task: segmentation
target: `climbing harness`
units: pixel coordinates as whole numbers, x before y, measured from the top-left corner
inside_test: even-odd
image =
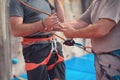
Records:
[[[52,40],[51,45],[51,49],[50,53],[52,57],[52,53],[53,55],[57,55],[57,60],[53,63],[48,65],[47,69],[50,70],[58,63],[64,61],[64,58],[63,57],[59,55],[57,48],[57,42],[54,38],[54,40]],[[49,63],[49,62],[48,61],[48,63]]]
[[[35,63],[29,62],[29,59],[27,60],[28,62],[25,63],[25,69],[28,71],[32,70],[38,67],[43,65],[47,65],[49,63],[50,59],[53,54],[57,55],[57,60],[53,63],[49,65],[48,66],[48,70],[52,69],[57,63],[64,61],[63,57],[58,54],[57,47],[57,42],[54,36],[50,36],[52,37],[44,38],[34,38],[36,39],[28,38],[23,38],[23,42],[22,43],[23,47],[26,46],[27,46],[38,43],[42,44],[46,43],[50,43],[51,45],[51,49],[48,56],[41,62],[39,63]]]

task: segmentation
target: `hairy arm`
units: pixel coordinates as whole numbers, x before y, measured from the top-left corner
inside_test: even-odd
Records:
[[[65,27],[73,27],[74,29],[78,29],[88,26],[88,23],[85,22],[80,20],[74,20],[72,21],[66,22],[62,24],[64,28]]]
[[[107,35],[115,25],[116,24],[113,20],[107,19],[103,19],[105,18],[101,19],[96,23],[92,24],[91,24],[83,28],[77,29],[77,30],[72,27],[66,27],[63,29],[62,30],[64,33],[66,37],[71,38],[97,38],[102,37]],[[73,25],[74,27],[76,26],[74,25]]]

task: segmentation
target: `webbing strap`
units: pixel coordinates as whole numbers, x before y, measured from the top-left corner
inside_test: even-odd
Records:
[[[52,51],[45,60],[38,64],[34,63],[25,63],[25,68],[27,71],[32,70],[40,66],[40,65],[44,65],[47,64],[52,54]]]
[[[28,71],[32,70],[40,66],[45,65],[49,62],[51,55],[52,57],[52,52],[50,52],[50,53],[46,59],[40,63],[39,64],[33,63],[25,63],[25,69]],[[64,61],[64,58],[57,53],[56,53],[58,57],[58,60],[54,63],[48,66],[47,69],[50,70],[58,63]]]
[[[41,43],[46,41],[50,41],[56,38],[54,37],[56,36],[50,36],[52,37],[44,38],[23,38],[22,45],[28,45],[33,44],[38,42]]]
[[[58,60],[54,63],[48,66],[47,69],[50,70],[58,63],[64,61],[64,58],[62,57],[57,53],[56,53],[58,57]]]

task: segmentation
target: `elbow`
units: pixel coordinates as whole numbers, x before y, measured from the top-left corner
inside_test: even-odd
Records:
[[[12,31],[12,34],[16,37],[20,37],[20,36],[19,32],[15,31]]]
[[[12,32],[15,37],[19,37],[19,34],[15,32]]]
[[[11,32],[14,37],[20,37],[21,36],[20,31],[15,27],[17,26],[11,26]]]

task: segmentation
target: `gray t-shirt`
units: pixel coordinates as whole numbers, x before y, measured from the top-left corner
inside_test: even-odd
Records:
[[[116,22],[116,25],[115,26],[110,32],[107,36],[101,38],[97,38],[91,39],[92,46],[93,50],[97,53],[112,51],[118,49],[120,49],[120,42],[119,44],[120,40],[120,0],[94,0],[90,6],[87,10],[80,18],[82,20],[90,24],[92,23],[96,23],[100,18],[105,18],[110,19]]]
[[[49,16],[47,15],[46,14],[37,12],[31,9],[26,6],[25,6],[18,1],[20,0],[10,0],[9,11],[9,13],[10,17],[15,16],[23,17],[23,23],[30,23],[35,22],[41,20],[43,20],[47,17]],[[50,14],[51,14],[52,10],[53,9],[55,8],[51,5],[50,4],[48,1],[49,0],[23,0],[24,2],[35,8],[39,10],[41,10]],[[46,33],[42,34],[44,33],[41,34],[41,32],[37,32],[39,33],[36,33],[28,36],[34,36],[43,35]]]

